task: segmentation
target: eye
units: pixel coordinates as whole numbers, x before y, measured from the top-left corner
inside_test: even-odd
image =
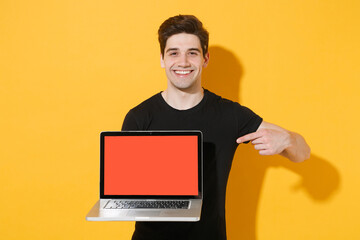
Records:
[[[170,51],[169,56],[176,56],[177,54],[177,52],[171,52]]]
[[[190,54],[188,55],[197,56],[198,54],[198,52],[194,51],[192,51],[188,53]]]

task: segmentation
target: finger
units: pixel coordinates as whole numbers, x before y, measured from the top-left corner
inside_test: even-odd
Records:
[[[257,150],[261,150],[260,151],[268,149],[266,148],[268,147],[264,144],[257,144],[253,147]]]
[[[273,150],[269,149],[263,149],[265,150],[260,150],[259,153],[261,155],[274,155],[275,154]]]
[[[256,139],[251,141],[251,142],[253,145],[260,144],[264,144],[265,143],[263,137],[258,137],[260,138],[256,138]]]
[[[255,133],[251,133],[243,136],[237,139],[237,143],[239,143],[239,144],[244,142],[251,141],[252,141],[262,136],[261,133],[257,132],[253,132]]]

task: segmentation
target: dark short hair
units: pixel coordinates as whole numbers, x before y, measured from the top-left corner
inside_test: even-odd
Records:
[[[164,56],[164,52],[167,40],[171,36],[176,34],[183,33],[194,34],[199,38],[203,53],[204,57],[208,50],[209,33],[203,26],[202,22],[193,15],[179,15],[177,16],[171,17],[164,21],[159,28],[158,33],[158,38],[160,45],[161,54]]]

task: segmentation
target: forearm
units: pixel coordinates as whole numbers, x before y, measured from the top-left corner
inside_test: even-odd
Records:
[[[301,162],[309,158],[310,158],[310,148],[303,137],[299,134],[294,132],[288,131],[289,135],[289,146],[284,149],[280,154],[280,155],[285,157],[292,161],[293,162]]]

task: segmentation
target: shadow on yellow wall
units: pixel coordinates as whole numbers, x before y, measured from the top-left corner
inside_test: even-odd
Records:
[[[299,175],[302,179],[300,183],[292,189],[293,191],[304,190],[313,201],[327,201],[336,191],[339,187],[340,183],[340,177],[338,171],[326,160],[312,154],[310,159],[302,163],[298,164],[293,163],[283,157],[277,156],[260,157],[250,144],[239,146],[234,158],[227,191],[226,210],[227,208],[227,225],[228,239],[242,239],[253,240],[257,239],[256,235],[257,213],[261,190],[266,172],[269,167],[283,167]],[[209,48],[210,56],[210,63],[208,68],[204,71],[202,80],[204,88],[208,89],[226,98],[239,102],[239,93],[241,93],[241,86],[240,82],[244,71],[242,66],[238,59],[229,51],[219,46],[213,46]]]

